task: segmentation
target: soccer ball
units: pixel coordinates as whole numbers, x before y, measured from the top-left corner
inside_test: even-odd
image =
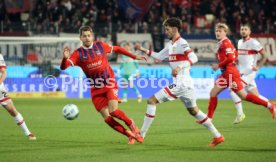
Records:
[[[62,112],[63,116],[68,120],[73,120],[77,118],[79,114],[79,111],[77,106],[73,104],[68,104],[64,106]]]

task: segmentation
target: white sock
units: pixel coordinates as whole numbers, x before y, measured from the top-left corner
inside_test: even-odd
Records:
[[[20,126],[26,136],[28,136],[30,133],[31,135],[31,133],[27,127],[27,126],[24,121],[23,117],[19,112],[18,114],[15,118],[14,116],[14,119],[18,126],[19,125]]]
[[[221,136],[221,135],[215,127],[211,121],[207,116],[207,115],[200,110],[199,110],[197,114],[195,116],[196,119],[200,121],[202,121],[202,123],[201,124],[207,128],[213,135],[216,138]]]
[[[140,132],[143,138],[145,138],[145,136],[154,119],[156,111],[156,105],[152,105],[148,104],[147,107],[146,115],[145,115],[143,124],[140,130]]]
[[[235,105],[237,111],[237,115],[239,115],[239,116],[245,113],[243,111],[241,99],[239,97],[235,92],[231,91],[230,90],[230,94]]]

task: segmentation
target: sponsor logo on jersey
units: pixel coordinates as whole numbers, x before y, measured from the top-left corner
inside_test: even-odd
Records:
[[[177,57],[175,56],[169,56],[169,60],[172,61],[173,60],[177,60]]]
[[[87,65],[88,70],[89,69],[93,69],[96,68],[100,65],[102,64],[102,60],[98,60],[100,61],[97,61]]]

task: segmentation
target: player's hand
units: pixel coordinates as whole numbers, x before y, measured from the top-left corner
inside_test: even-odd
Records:
[[[212,68],[214,71],[218,70],[219,67],[218,64],[214,64],[213,63]]]
[[[140,44],[136,44],[134,47],[134,50],[137,51],[137,50],[141,50],[141,45]]]
[[[143,60],[147,61],[146,57],[144,56],[136,55],[136,58],[134,59],[139,60]]]
[[[138,72],[136,72],[136,77],[139,78],[140,77],[140,73]]]
[[[69,58],[70,52],[70,51],[69,47],[66,46],[63,51],[63,57],[65,58]]]
[[[148,54],[149,50],[144,48],[139,44],[136,44],[134,47],[135,50],[137,51],[138,50],[143,52],[147,54]]]
[[[258,66],[254,67],[256,66],[252,66],[252,71],[258,71],[259,69],[259,67]]]
[[[176,77],[178,73],[181,69],[181,68],[177,66],[177,67],[172,70],[172,73],[173,77]]]

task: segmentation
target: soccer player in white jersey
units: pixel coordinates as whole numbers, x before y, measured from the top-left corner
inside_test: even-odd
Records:
[[[165,33],[170,39],[165,48],[158,53],[144,48],[139,45],[135,48],[147,54],[152,57],[160,60],[169,59],[169,64],[172,69],[173,83],[170,85],[165,87],[156,93],[148,99],[147,103],[148,103],[143,125],[140,131],[141,135],[145,137],[147,132],[153,121],[155,117],[156,109],[156,104],[174,100],[179,98],[186,107],[190,114],[196,118],[204,126],[212,133],[214,137],[209,146],[213,147],[220,143],[224,141],[224,137],[215,127],[209,118],[197,107],[195,94],[193,80],[190,75],[190,69],[191,65],[197,62],[198,58],[189,46],[186,40],[182,38],[179,33],[181,26],[181,20],[177,18],[172,17],[164,21],[163,25],[165,29]]]
[[[241,24],[240,33],[240,34],[242,38],[238,42],[238,62],[239,68],[241,75],[241,77],[244,82],[244,86],[248,93],[254,94],[266,101],[268,101],[268,99],[264,97],[259,94],[255,80],[256,75],[256,71],[258,71],[265,63],[267,59],[265,52],[262,46],[257,40],[250,37],[251,31],[250,25],[246,24],[242,25]],[[237,124],[243,121],[245,117],[245,115],[243,111],[241,100],[233,91],[230,91],[230,94],[237,110],[237,115],[233,123]],[[258,55],[259,53],[261,57],[259,61],[258,60]]]
[[[22,116],[16,109],[10,97],[9,98],[6,89],[5,91],[4,81],[6,78],[7,73],[6,70],[6,65],[3,57],[1,53],[0,54],[0,103],[8,112],[14,119],[18,126],[20,126],[24,133],[28,138],[30,140],[36,140],[36,138],[29,130]]]

